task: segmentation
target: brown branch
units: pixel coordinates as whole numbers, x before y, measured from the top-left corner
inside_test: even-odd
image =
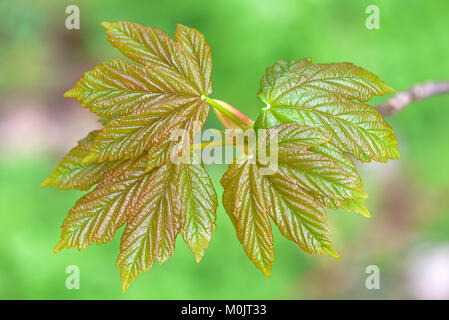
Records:
[[[383,116],[388,116],[397,114],[411,103],[427,98],[438,95],[443,94],[449,94],[449,81],[443,81],[439,82],[431,82],[413,85],[410,89],[398,93],[388,100],[383,104],[377,105],[376,108]]]

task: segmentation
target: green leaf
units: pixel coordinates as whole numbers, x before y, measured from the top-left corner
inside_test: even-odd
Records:
[[[121,269],[122,287],[124,293],[132,281],[142,272],[148,272],[152,267],[156,260],[162,264],[172,255],[175,248],[176,238],[182,227],[182,213],[181,209],[182,203],[177,191],[175,176],[176,171],[173,165],[169,164],[165,164],[153,170],[147,174],[149,183],[143,189],[144,196],[137,200],[135,207],[136,212],[128,221],[122,236],[119,256],[117,262],[117,267]]]
[[[277,134],[277,149],[278,159],[277,170],[271,174],[266,174],[261,171],[267,164],[263,161],[251,161],[251,155],[245,154],[235,161],[224,175],[221,181],[224,188],[223,203],[236,229],[237,235],[248,256],[258,268],[268,275],[273,257],[272,235],[268,216],[272,219],[284,236],[295,242],[307,253],[327,254],[334,257],[338,257],[330,241],[325,204],[349,207],[348,203],[359,202],[367,196],[362,189],[360,179],[351,161],[346,157],[318,130],[288,122],[269,129],[265,143],[257,144],[270,149],[271,137]]]
[[[69,152],[56,167],[52,173],[45,180],[41,185],[41,187],[52,186],[64,190],[75,188],[81,190],[88,190],[94,185],[102,181],[104,177],[107,173],[123,163],[123,161],[107,161],[99,163],[94,162],[87,164],[82,161],[83,158],[87,156],[95,138],[98,135],[99,131],[92,131],[89,135],[78,142],[78,145]]]
[[[268,130],[268,134],[273,135],[276,131],[278,135],[278,171],[271,176],[275,178],[281,175],[292,182],[299,184],[314,195],[318,195],[340,200],[347,199],[357,198],[366,196],[362,189],[360,178],[352,162],[330,143],[326,143],[330,140],[323,136],[320,132],[313,128],[300,126],[296,124],[290,123],[277,126]],[[271,147],[268,143],[267,148]]]
[[[129,63],[118,59],[115,59],[98,66],[94,70],[86,72],[81,80],[78,81],[76,87],[65,93],[64,97],[72,97],[80,101],[82,106],[87,107],[93,112],[104,117],[112,115],[122,115],[156,108],[182,100],[189,97],[200,97],[202,92],[195,88],[185,79],[176,73],[154,67],[149,68],[144,66]]]
[[[195,157],[194,160],[199,164],[185,165],[179,166],[179,172],[177,176],[178,184],[180,188],[179,192],[183,203],[182,209],[184,220],[182,231],[182,235],[185,241],[193,253],[197,262],[201,260],[215,230],[216,210],[218,203],[214,187],[212,182],[203,166],[199,162],[199,158]]]
[[[146,27],[136,23],[125,21],[120,21],[116,23],[103,22],[102,24],[105,28],[109,37],[107,38],[113,46],[118,48],[124,55],[137,62],[147,66],[156,67],[166,71],[171,71],[186,79],[199,91],[207,95],[211,93],[207,88],[211,88],[201,73],[202,69],[190,55],[186,55],[180,43],[176,42],[172,39],[163,31],[156,28]],[[183,26],[189,32],[195,32],[189,28]],[[209,47],[205,41],[200,45]],[[208,61],[211,67],[211,61]]]
[[[195,61],[195,65],[199,66],[199,72],[202,76],[203,83],[203,87],[208,95],[212,90],[211,76],[212,68],[212,63],[211,50],[204,37],[198,30],[179,24],[178,23],[175,33],[175,37],[181,46],[185,51],[189,57]]]
[[[374,74],[350,63],[312,64],[311,58],[297,61],[279,61],[267,69],[266,75],[261,79],[261,88],[259,95],[266,105],[256,122],[255,128],[268,128],[282,123],[295,122],[299,124],[314,127],[330,138],[343,151],[351,154],[361,161],[369,161],[373,160],[385,162],[389,159],[396,159],[400,157],[396,139],[393,131],[378,112],[371,106],[364,103],[374,95],[381,95],[395,91]]]
[[[122,288],[125,292],[130,283],[142,272],[149,272],[156,260],[161,264],[167,261],[173,253],[177,236],[180,231],[186,242],[194,253],[197,260],[201,259],[215,228],[215,215],[217,203],[216,196],[210,179],[201,164],[184,164],[180,165],[164,164],[146,174],[149,183],[142,190],[142,196],[136,200],[134,207],[135,213],[129,219],[122,237],[120,252],[117,265],[121,270],[121,275],[123,282]]]
[[[161,139],[153,146],[151,148],[148,153],[148,166],[146,170],[148,171],[164,163],[170,162],[175,162],[179,159],[181,155],[186,155],[190,153],[190,148],[191,144],[194,140],[196,134],[200,132],[205,120],[207,118],[207,114],[201,114],[201,112],[197,112],[192,116],[188,118],[184,125],[185,130],[176,134],[168,140]]]
[[[371,216],[369,211],[366,207],[364,203],[364,199],[362,198],[357,198],[355,199],[345,199],[341,205],[340,207],[345,210],[349,212],[353,212],[361,215],[368,218]]]
[[[302,131],[295,128],[295,126],[285,125],[284,132],[280,146],[281,154],[283,152],[289,155],[290,151],[295,150],[295,146],[291,146],[286,142],[289,141],[288,136],[285,132],[291,130],[295,137],[294,141],[297,146],[308,147],[309,151],[315,154],[319,154],[329,161],[328,164],[311,161],[310,164],[311,171],[321,170],[321,172],[326,172],[319,178],[325,178],[330,175],[332,181],[332,169],[337,163],[338,167],[336,177],[340,176],[341,171],[344,171],[345,175],[343,182],[349,188],[350,194],[346,193],[337,189],[328,189],[324,192],[310,187],[308,193],[316,199],[321,204],[326,207],[333,209],[341,208],[347,211],[357,213],[366,217],[370,216],[368,209],[363,204],[368,195],[363,190],[362,181],[352,161],[339,150],[335,145],[325,138],[322,134],[316,135],[317,131],[312,130],[308,127],[302,127]],[[303,131],[302,135],[308,133],[307,140],[300,140],[301,136],[296,134]],[[298,176],[301,176],[300,172],[296,172]],[[325,167],[329,165],[329,170]],[[313,186],[314,181],[311,181]],[[319,185],[318,182],[315,186]]]
[[[180,231],[198,261],[201,259],[215,229],[217,198],[210,179],[202,164],[164,164],[146,173],[148,159],[144,156],[133,160],[128,160],[107,174],[103,181],[92,191],[81,198],[70,211],[62,226],[61,239],[54,252],[67,248],[77,247],[80,251],[95,242],[102,244],[112,240],[117,229],[127,222],[122,238],[118,266],[122,269],[123,289],[125,291],[134,278],[141,272],[147,272],[157,259],[162,265],[173,253],[177,236]]]
[[[144,171],[146,167],[146,159],[142,157],[134,160],[127,161],[110,172],[96,188],[79,199],[69,213],[62,226],[63,230],[61,235],[61,239],[54,251],[58,252],[65,247],[70,248],[77,247],[80,251],[96,241],[99,245],[112,240],[116,230],[126,222],[127,217],[132,216],[136,211],[136,206],[141,197],[145,196],[148,184],[151,183],[149,175],[144,175]]]
[[[173,131],[177,129],[183,129],[187,131],[191,137],[205,124],[209,110],[208,104],[204,101],[193,98],[189,98],[165,106],[138,112],[117,118],[113,119],[106,124],[104,128],[95,139],[94,143],[90,150],[90,154],[83,160],[87,162],[126,159],[138,156],[144,152],[149,150],[153,153],[158,153],[161,149],[165,147],[165,141],[170,139]],[[195,120],[199,125],[195,126]]]
[[[235,164],[231,165],[222,178],[221,183],[224,189],[223,196],[223,201],[226,211],[234,225],[238,239],[242,244],[247,255],[254,264],[258,268],[269,278],[270,272],[274,258],[273,237],[270,222],[268,216],[268,208],[266,205],[262,189],[263,178],[259,172],[257,166],[250,164],[246,161],[242,164]]]
[[[146,151],[151,152],[149,168],[164,161],[153,156],[157,155],[165,155],[170,152],[164,140],[168,140],[172,131],[179,129],[187,130],[191,136],[204,126],[210,107],[204,100],[204,96],[212,92],[210,77],[212,64],[210,48],[202,35],[197,30],[178,24],[175,35],[178,41],[173,40],[164,32],[158,29],[145,27],[135,23],[121,21],[117,23],[103,23],[109,36],[109,41],[125,55],[143,65],[131,64],[117,59],[96,67],[94,70],[87,72],[74,88],[65,93],[65,97],[76,97],[81,103],[102,117],[110,119],[95,139],[90,152],[83,160],[87,163],[134,158]],[[199,122],[199,129],[193,129],[193,121]]]
[[[331,143],[327,143],[326,145],[309,148],[314,152],[322,154],[332,159],[339,164],[340,168],[344,170],[347,175],[347,178],[351,180],[356,189],[362,191],[363,187],[360,177],[351,159],[341,153],[341,151]],[[347,211],[356,213],[366,217],[370,217],[370,214],[363,201],[367,198],[367,194],[361,192],[353,195],[353,198],[349,199],[337,199],[317,194],[314,194],[315,198],[323,205],[329,208],[336,209],[341,208]]]
[[[135,64],[116,59],[105,63],[87,72],[74,88],[65,93],[65,97],[73,97],[99,116],[104,129],[92,133],[67,155],[42,185],[53,185],[65,189],[74,187],[85,190],[98,183],[96,188],[81,198],[70,211],[62,226],[61,239],[55,249],[56,253],[64,248],[77,247],[81,250],[94,242],[101,244],[111,240],[117,229],[126,223],[122,239],[118,265],[121,269],[124,292],[138,273],[148,271],[156,260],[163,264],[173,253],[177,235],[181,232],[197,261],[201,259],[215,229],[217,199],[212,183],[201,163],[176,165],[171,162],[173,156],[193,141],[194,136],[205,124],[210,109],[204,98],[212,92],[211,75],[212,66],[211,51],[203,35],[196,30],[179,24],[175,32],[176,42],[161,30],[142,26],[131,22],[121,21],[117,23],[104,23],[109,41],[125,55],[139,64]]]

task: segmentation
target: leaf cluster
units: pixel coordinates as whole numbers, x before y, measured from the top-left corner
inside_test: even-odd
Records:
[[[212,65],[211,50],[202,34],[197,30],[177,24],[174,40],[161,30],[125,21],[114,23],[103,23],[110,43],[133,62],[116,59],[104,63],[87,72],[65,96],[75,98],[85,107],[99,116],[104,126],[85,137],[66,155],[42,185],[90,191],[78,200],[63,222],[61,238],[54,251],[75,247],[81,250],[93,243],[103,244],[111,240],[118,229],[124,225],[117,265],[121,270],[123,292],[140,273],[149,271],[157,260],[161,265],[173,254],[177,236],[181,235],[199,263],[216,227],[217,196],[213,184],[198,155],[191,153],[195,161],[188,163],[174,163],[169,159],[179,145],[169,138],[174,130],[185,129],[187,144],[192,144],[194,135],[203,128],[209,113],[212,89],[211,75]],[[264,174],[265,162],[252,160],[250,155],[245,152],[235,159],[220,181],[224,189],[222,203],[235,228],[237,236],[249,258],[268,277],[274,256],[272,225],[306,252],[339,257],[330,240],[326,208],[342,208],[369,217],[369,212],[364,203],[367,196],[351,157],[363,161],[385,161],[400,157],[394,132],[377,111],[367,103],[373,95],[381,95],[394,91],[375,75],[350,63],[313,64],[310,58],[297,61],[279,61],[268,68],[261,81],[259,96],[265,105],[254,124],[254,129],[267,129],[268,135],[277,134],[278,169],[272,174]],[[219,110],[214,109],[224,124],[237,125]]]

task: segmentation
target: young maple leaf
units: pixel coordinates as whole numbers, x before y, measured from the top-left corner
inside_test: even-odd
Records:
[[[216,195],[211,181],[205,169],[200,165],[176,165],[168,163],[154,169],[148,174],[148,184],[145,190],[146,194],[144,198],[137,199],[135,207],[136,213],[130,215],[123,235],[117,265],[121,270],[121,276],[123,280],[122,288],[125,292],[129,285],[140,273],[149,271],[156,260],[162,265],[173,253],[177,235],[181,232],[185,241],[195,255],[196,262],[200,261],[215,229],[215,215],[217,203]]]
[[[174,143],[169,142],[171,132],[176,129],[183,129],[189,132],[188,138],[192,143],[193,135],[204,126],[210,107],[201,97],[213,91],[210,77],[212,66],[211,53],[203,35],[196,30],[179,24],[175,31],[176,42],[159,29],[145,27],[131,22],[121,21],[117,23],[102,23],[109,35],[109,41],[126,56],[139,64],[134,64],[117,59],[107,62],[86,73],[74,88],[65,93],[65,97],[73,97],[102,118],[106,124],[102,130],[92,132],[64,157],[50,176],[42,183],[42,187],[49,185],[65,189],[75,188],[86,190],[97,184],[96,188],[77,201],[62,225],[63,231],[55,252],[72,247],[85,248],[94,242],[100,244],[111,241],[117,229],[126,224],[122,239],[118,265],[121,270],[124,292],[139,273],[148,271],[156,260],[163,264],[173,253],[176,237],[180,232],[196,258],[200,261],[215,229],[215,220],[217,201],[211,180],[199,161],[195,164],[174,165],[168,162],[167,156]]]
[[[315,129],[291,123],[286,123],[268,129],[268,136],[278,133],[278,169],[273,175],[262,174],[263,163],[257,161],[252,163],[246,155],[232,164],[221,180],[224,189],[223,204],[235,227],[238,236],[248,256],[263,273],[268,277],[274,257],[273,238],[269,218],[271,218],[284,236],[298,244],[304,251],[311,253],[326,254],[337,257],[330,240],[324,203],[329,200],[339,202],[355,199],[364,199],[366,195],[361,188],[360,179],[351,162],[329,142],[328,138]]]
[[[201,34],[196,30],[178,24],[175,32],[176,42],[160,29],[145,27],[135,23],[121,21],[117,23],[103,23],[109,36],[109,41],[125,55],[139,64],[133,64],[117,59],[107,62],[86,73],[74,88],[65,93],[65,97],[74,97],[84,106],[101,116],[116,116],[107,123],[97,136],[89,154],[82,160],[89,162],[134,158],[149,149],[163,148],[159,142],[169,139],[172,131],[176,129],[184,129],[194,134],[194,128],[189,120],[195,118],[203,127],[208,116],[209,106],[201,97],[212,93],[212,86],[210,76],[212,65],[210,48]]]
[[[267,107],[263,109],[255,124],[255,128],[266,128],[274,126],[280,123],[292,122],[316,128],[331,138],[336,145],[343,151],[351,154],[359,160],[364,161],[372,160],[385,162],[389,159],[398,159],[400,155],[398,148],[398,143],[393,131],[376,109],[365,103],[374,95],[395,92],[378,77],[372,73],[350,63],[312,64],[312,59],[303,59],[298,61],[288,61],[280,60],[266,70],[266,74],[261,81],[260,97]]]
[[[213,106],[217,116],[226,128],[244,128],[267,129],[268,135],[277,134],[277,170],[269,175],[264,170],[267,164],[259,159],[253,159],[245,147],[243,154],[232,163],[220,181],[224,188],[223,204],[236,229],[237,236],[249,258],[268,277],[274,257],[273,240],[270,218],[285,237],[295,242],[306,252],[339,257],[331,244],[325,208],[339,208],[369,217],[369,212],[364,203],[367,196],[363,191],[362,182],[348,153],[362,161],[385,161],[400,157],[394,132],[375,109],[366,103],[373,96],[394,91],[375,75],[350,63],[313,64],[310,59],[295,61],[279,61],[269,68],[262,80],[259,95],[266,105],[255,122],[225,102],[209,98],[212,92],[211,73],[212,68],[211,51],[203,35],[196,30],[182,25],[177,25],[174,40],[161,30],[125,21],[114,23],[103,23],[111,43],[134,63],[114,59],[86,72],[73,89],[66,92],[64,96],[76,98],[82,105],[99,116],[104,128],[92,132],[67,154],[41,186],[54,186],[64,190],[69,189],[92,190],[78,200],[63,222],[61,238],[54,251],[75,247],[81,250],[94,243],[102,244],[112,240],[117,230],[124,225],[117,265],[121,270],[122,288],[124,292],[140,273],[149,271],[157,260],[161,265],[173,254],[177,236],[181,234],[197,261],[201,260],[215,229],[217,198],[212,182],[197,154],[190,153],[194,162],[174,164],[170,156],[177,153],[179,141],[171,141],[172,133],[182,128],[181,145],[191,145],[195,134],[203,128],[209,113],[209,103]],[[258,134],[258,148],[271,149],[271,141]]]

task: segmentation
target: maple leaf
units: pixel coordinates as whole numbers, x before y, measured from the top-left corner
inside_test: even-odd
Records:
[[[280,60],[266,70],[266,74],[261,81],[260,97],[267,106],[262,111],[255,124],[255,128],[268,128],[281,123],[294,122],[316,128],[331,138],[336,145],[343,151],[351,154],[361,161],[369,161],[373,160],[384,162],[390,159],[396,159],[400,156],[393,130],[373,107],[365,103],[374,95],[381,95],[395,91],[374,74],[352,64],[348,63],[313,64],[311,59],[303,59],[298,61],[288,61]]]
[[[156,260],[162,265],[173,253],[177,236],[180,231],[194,254],[197,261],[201,259],[215,229],[215,220],[217,201],[211,180],[202,165],[186,164],[181,165],[163,164],[145,175],[148,176],[148,183],[142,190],[142,196],[138,196],[134,208],[135,212],[129,218],[121,242],[120,253],[118,258],[117,265],[121,269],[122,287],[125,292],[129,285],[140,273],[149,271]]]
[[[176,104],[171,104],[159,107],[156,109],[150,109],[116,118],[109,121],[96,137],[92,147],[88,156],[83,159],[86,162],[90,162],[110,160],[128,159],[138,156],[148,150],[155,152],[164,147],[165,142],[170,139],[174,130],[179,129],[183,129],[189,132],[192,137],[204,124],[207,118],[209,107],[206,102],[192,98],[188,98],[183,100],[179,100]],[[196,119],[200,124],[199,128],[191,125],[191,119]]]
[[[338,258],[332,246],[328,233],[327,218],[323,203],[327,198],[338,202],[355,199],[364,199],[366,195],[361,188],[358,175],[350,161],[345,156],[329,143],[329,139],[314,129],[290,123],[279,125],[268,130],[268,136],[278,133],[278,169],[274,174],[266,175],[260,170],[266,165],[259,162],[251,163],[251,157],[246,154],[232,164],[221,180],[224,189],[223,204],[235,227],[237,235],[248,256],[263,273],[268,276],[274,256],[272,240],[272,233],[269,221],[270,216],[284,236],[295,242],[305,251],[309,253],[327,254]]]
[[[154,109],[189,97],[198,97],[202,94],[200,90],[194,88],[186,79],[173,72],[168,72],[155,67],[151,67],[143,66],[126,62],[119,59],[114,59],[96,67],[92,70],[85,73],[83,78],[79,80],[76,86],[64,94],[65,97],[72,97],[80,101],[82,106],[88,107],[93,112],[101,116],[119,115],[123,115],[142,110]]]
[[[212,63],[210,49],[205,40],[204,36],[194,29],[178,24],[175,33],[178,43],[172,39],[163,31],[156,28],[146,27],[136,23],[125,21],[120,21],[116,23],[103,22],[102,24],[106,29],[110,43],[121,51],[124,55],[133,60],[146,66],[157,67],[167,72],[177,73],[181,77],[187,80],[201,92],[206,94],[210,94],[210,71],[212,67]],[[208,72],[203,73],[205,67]]]
[[[125,291],[134,278],[141,272],[147,272],[156,260],[163,264],[173,253],[177,236],[180,231],[194,254],[197,261],[201,259],[215,229],[215,220],[217,201],[211,180],[201,164],[186,164],[180,165],[164,164],[146,173],[147,159],[143,156],[123,163],[107,174],[103,181],[93,190],[77,201],[62,225],[63,230],[60,241],[54,251],[58,252],[64,248],[78,247],[81,251],[94,242],[102,244],[112,240],[117,229],[127,223],[122,239],[118,265],[122,270],[123,290]]]
[[[169,162],[173,150],[180,142],[170,140],[173,130],[184,129],[187,134],[181,138],[191,143],[195,134],[204,126],[210,107],[202,98],[212,92],[211,76],[212,64],[210,49],[203,35],[196,30],[179,24],[175,32],[176,42],[159,29],[144,27],[135,23],[121,21],[117,23],[102,23],[108,33],[110,42],[126,56],[134,60],[137,64],[115,59],[98,66],[84,75],[74,88],[65,93],[65,97],[73,97],[99,116],[104,126],[102,130],[92,132],[67,154],[41,186],[56,186],[62,189],[77,188],[85,191],[98,184],[96,188],[77,201],[62,225],[63,231],[55,252],[68,248],[76,247],[81,250],[95,242],[101,244],[110,241],[118,228],[126,224],[117,265],[122,269],[123,291],[139,273],[150,269],[156,259],[163,264],[173,253],[176,237],[180,231],[198,262],[201,259],[215,229],[215,219],[217,199],[211,180],[201,163],[175,165]]]
[[[190,132],[192,137],[196,132],[189,120],[194,119],[203,127],[208,116],[209,106],[202,98],[212,92],[212,86],[210,76],[212,68],[211,51],[203,35],[196,30],[179,24],[175,32],[176,42],[162,30],[142,26],[133,22],[121,21],[117,23],[103,23],[109,36],[109,41],[126,56],[140,64],[134,64],[116,59],[96,67],[94,70],[87,72],[74,88],[65,93],[65,97],[74,97],[84,106],[103,117],[114,115],[97,136],[91,148],[91,152],[84,158],[85,162],[101,162],[107,160],[127,159],[138,156],[143,152],[152,148],[154,153],[162,153],[166,146],[160,142],[170,138],[170,133],[176,129],[184,129]]]

